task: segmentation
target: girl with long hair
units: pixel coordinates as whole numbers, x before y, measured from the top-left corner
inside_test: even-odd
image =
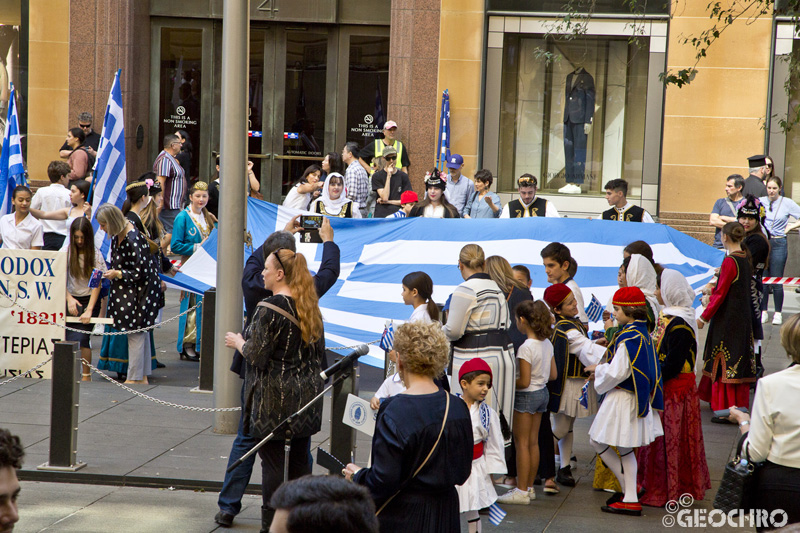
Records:
[[[181,255],[181,264],[185,263],[209,236],[214,227],[214,220],[206,208],[209,196],[207,183],[199,181],[191,187],[189,194],[190,205],[175,218],[171,240],[171,252]],[[179,333],[176,347],[181,359],[198,362],[201,342],[202,311],[198,308],[179,318]],[[202,297],[182,290],[180,299],[181,305],[180,310],[181,314],[202,301]]]
[[[73,329],[83,330],[79,332],[67,330],[65,334],[65,340],[79,343],[82,358],[91,363],[92,355],[90,336],[93,326],[90,322],[91,318],[100,316],[100,299],[101,285],[99,277],[93,280],[93,274],[106,272],[106,266],[101,253],[94,246],[94,233],[91,222],[85,217],[75,218],[69,229],[69,236],[67,252],[67,314],[80,317],[80,323],[71,325]],[[82,363],[82,381],[91,381],[91,372],[86,363]]]
[[[324,329],[314,283],[304,256],[286,249],[278,249],[267,257],[262,275],[265,288],[273,294],[259,303],[252,320],[243,334],[228,332],[225,338],[226,346],[239,350],[248,362],[245,383],[243,414],[244,432],[259,440],[275,429],[279,423],[305,405],[322,390],[323,382],[319,376],[324,348]],[[288,429],[291,434],[288,470],[289,479],[294,479],[311,473],[308,452],[311,437],[321,429],[322,404],[317,402],[294,419]],[[268,505],[272,494],[283,481],[284,439],[273,439],[259,450],[262,461],[262,529],[267,530],[276,511]]]
[[[321,173],[321,167],[315,163],[306,168],[303,174],[291,187],[282,205],[296,209],[307,210],[311,202],[316,199],[321,192],[324,182],[320,181]]]
[[[435,168],[425,176],[425,180],[427,196],[412,209],[408,216],[413,217],[444,218],[460,218],[457,208],[450,203],[445,196],[446,181],[437,168]]]

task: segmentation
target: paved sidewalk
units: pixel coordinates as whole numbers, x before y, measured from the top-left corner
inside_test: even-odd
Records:
[[[47,461],[49,445],[50,382],[23,378],[0,388],[0,425],[20,436],[26,449],[25,466],[20,473],[23,489],[19,501],[21,518],[17,531],[146,532],[208,532],[217,530],[214,520],[218,485],[222,481],[233,436],[212,433],[212,415],[161,406],[134,396],[109,382],[97,381],[81,384],[77,457],[88,466],[70,475],[37,471],[35,467]],[[501,532],[564,531],[591,530],[605,532],[648,531],[661,530],[665,509],[646,507],[642,518],[616,517],[599,511],[608,494],[591,490],[594,454],[588,444],[589,420],[577,420],[575,427],[575,452],[578,458],[577,487],[548,498],[540,492],[529,506],[503,506],[509,515],[496,529],[484,518],[484,530]],[[175,330],[156,332],[156,343],[167,368],[156,372],[153,383],[136,389],[158,398],[190,406],[212,407],[212,395],[188,393],[197,382],[197,364],[178,360],[174,347]],[[709,509],[738,429],[733,426],[710,424],[711,413],[703,403],[703,421],[705,445],[713,485],[704,501],[696,502],[693,509]],[[245,496],[243,509],[231,531],[259,531],[260,523],[259,467],[251,480],[253,493]],[[778,327],[766,326],[765,363],[768,373],[785,368],[788,363],[779,343]],[[377,369],[362,368],[362,396],[367,398],[381,380]],[[326,397],[323,429],[313,440],[313,446],[326,445],[330,432],[329,398]],[[365,465],[369,451],[369,440],[359,433],[356,461]],[[796,293],[787,291],[785,316],[798,311]],[[165,317],[177,313],[177,301],[170,301]],[[713,527],[714,531],[739,531],[746,528]],[[72,483],[51,482],[55,479],[68,480]],[[164,487],[151,488],[159,480]],[[181,490],[181,487],[198,487],[194,490]]]

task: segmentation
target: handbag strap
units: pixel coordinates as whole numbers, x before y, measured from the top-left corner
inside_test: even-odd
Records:
[[[450,394],[446,392],[446,407],[441,428],[436,440],[429,453],[412,475],[403,485],[403,486],[384,502],[382,506],[376,511],[376,517],[387,506],[424,467],[438,446],[444,430],[449,412],[450,402]]]
[[[300,322],[293,316],[281,308],[272,304],[262,301],[257,304],[257,306],[264,307],[268,308],[282,315],[291,321],[295,325],[300,329]]]

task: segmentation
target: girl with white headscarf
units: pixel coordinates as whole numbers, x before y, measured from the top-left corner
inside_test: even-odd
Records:
[[[361,218],[360,210],[355,205],[347,196],[347,191],[344,185],[344,179],[341,174],[335,172],[327,174],[322,190],[322,196],[311,204],[309,210],[324,215],[332,217],[349,218]]]
[[[638,481],[647,490],[640,503],[652,506],[660,507],[686,493],[691,494],[694,499],[703,499],[706,490],[711,488],[709,474],[705,456],[698,395],[694,368],[697,350],[695,310],[692,306],[696,295],[684,276],[675,270],[664,269],[660,278],[660,286],[656,292],[657,298],[664,306],[659,317],[656,329],[653,334],[654,344],[661,364],[664,395],[664,410],[661,415],[664,434],[646,447],[640,448],[637,458],[639,463]]]
[[[623,262],[626,274],[626,282],[628,287],[638,287],[644,294],[647,300],[648,314],[648,329],[652,331],[655,324],[655,320],[661,308],[655,295],[657,288],[657,277],[655,269],[652,263],[646,258],[639,254],[634,254],[627,258]]]

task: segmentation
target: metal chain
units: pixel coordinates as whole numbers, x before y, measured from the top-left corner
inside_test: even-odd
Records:
[[[241,406],[230,408],[207,408],[181,405],[154,398],[131,388],[119,382],[101,371],[84,358],[81,358],[82,363],[89,367],[95,373],[99,375],[108,381],[134,395],[161,405],[190,411],[201,412],[232,412],[241,410]]]
[[[40,363],[26,372],[18,374],[18,375],[11,378],[7,380],[0,382],[0,386],[5,385],[19,378],[29,376],[33,372],[34,372],[52,360],[52,356],[44,361]]]
[[[96,333],[87,331],[58,324],[48,320],[47,318],[40,318],[38,322],[46,324],[52,325],[65,330],[84,334],[88,333],[94,336],[109,336],[126,335],[149,331],[159,327],[181,317],[191,312],[203,304],[202,300],[196,304],[196,305],[177,315],[154,325],[134,330]],[[8,295],[1,291],[0,294],[1,295],[11,301],[12,305],[28,313],[35,314],[38,318],[39,313],[32,311],[17,303],[16,300],[12,300]]]

